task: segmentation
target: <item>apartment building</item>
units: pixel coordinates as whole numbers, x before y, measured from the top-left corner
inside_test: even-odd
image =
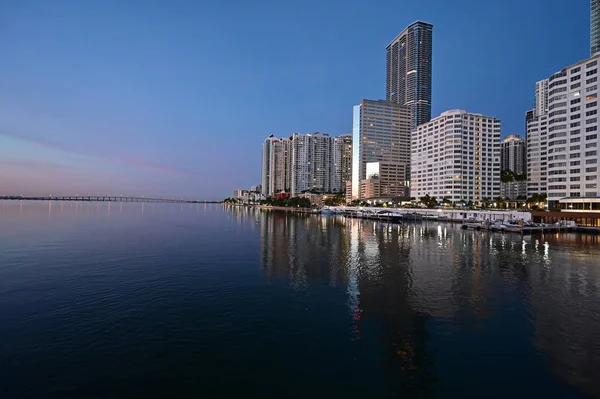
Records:
[[[453,202],[481,201],[485,199],[492,199],[500,195],[500,147],[501,121],[495,118],[460,110],[449,110],[427,123],[421,125],[412,133],[411,170],[411,196],[417,198],[427,195],[434,196],[440,200],[445,198]]]
[[[565,68],[549,77],[549,102],[547,148],[547,163],[548,175],[547,190],[549,207],[557,206],[560,199],[585,197],[590,198],[599,196],[598,182],[598,169],[600,160],[599,151],[600,141],[598,137],[598,73],[600,53],[587,59]]]

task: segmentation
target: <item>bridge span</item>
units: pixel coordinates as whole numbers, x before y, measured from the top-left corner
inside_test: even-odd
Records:
[[[4,196],[0,196],[0,200],[10,200],[33,201],[55,201],[96,202],[127,202],[150,203],[188,203],[192,204],[197,203],[219,203],[219,201],[214,201],[168,198],[123,196],[26,196],[6,195]]]

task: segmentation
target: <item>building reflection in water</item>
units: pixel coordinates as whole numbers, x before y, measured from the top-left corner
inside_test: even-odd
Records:
[[[350,339],[358,346],[378,351],[378,362],[393,390],[427,396],[443,390],[444,384],[458,383],[465,392],[499,381],[493,370],[503,366],[513,383],[498,387],[498,394],[506,393],[515,386],[538,378],[540,370],[549,370],[557,379],[558,387],[571,387],[588,395],[599,396],[600,356],[600,237],[576,234],[556,234],[540,236],[522,236],[460,230],[458,225],[430,222],[399,225],[362,220],[244,209],[239,216],[260,225],[262,269],[269,277],[286,281],[293,290],[304,290],[312,284],[326,284],[346,292],[349,318]]]
[[[307,284],[327,284],[333,287],[343,287],[347,293],[347,303],[350,320],[351,338],[360,348],[363,340],[376,340],[381,350],[380,358],[392,384],[400,385],[402,389],[420,392],[433,381],[427,369],[430,365],[427,348],[426,314],[413,310],[410,298],[411,284],[410,245],[408,238],[412,233],[399,226],[346,219],[342,217],[328,217],[304,215],[289,215],[283,212],[261,212],[261,263],[265,273],[274,278],[288,278],[292,289],[304,289]]]

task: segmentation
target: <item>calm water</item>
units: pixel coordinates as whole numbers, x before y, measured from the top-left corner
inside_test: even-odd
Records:
[[[427,222],[402,226],[324,216],[294,216],[283,213],[208,205],[181,205],[101,204],[38,204],[0,203],[0,395],[4,398],[46,397],[351,398],[469,398],[541,397],[546,398],[600,397],[600,237],[567,234],[526,237],[460,230],[456,225]]]

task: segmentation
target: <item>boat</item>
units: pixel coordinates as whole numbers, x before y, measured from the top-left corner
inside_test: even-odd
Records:
[[[465,220],[461,226],[461,228],[465,229],[469,229],[480,230],[484,227],[483,223],[474,219],[467,219],[469,220]]]

